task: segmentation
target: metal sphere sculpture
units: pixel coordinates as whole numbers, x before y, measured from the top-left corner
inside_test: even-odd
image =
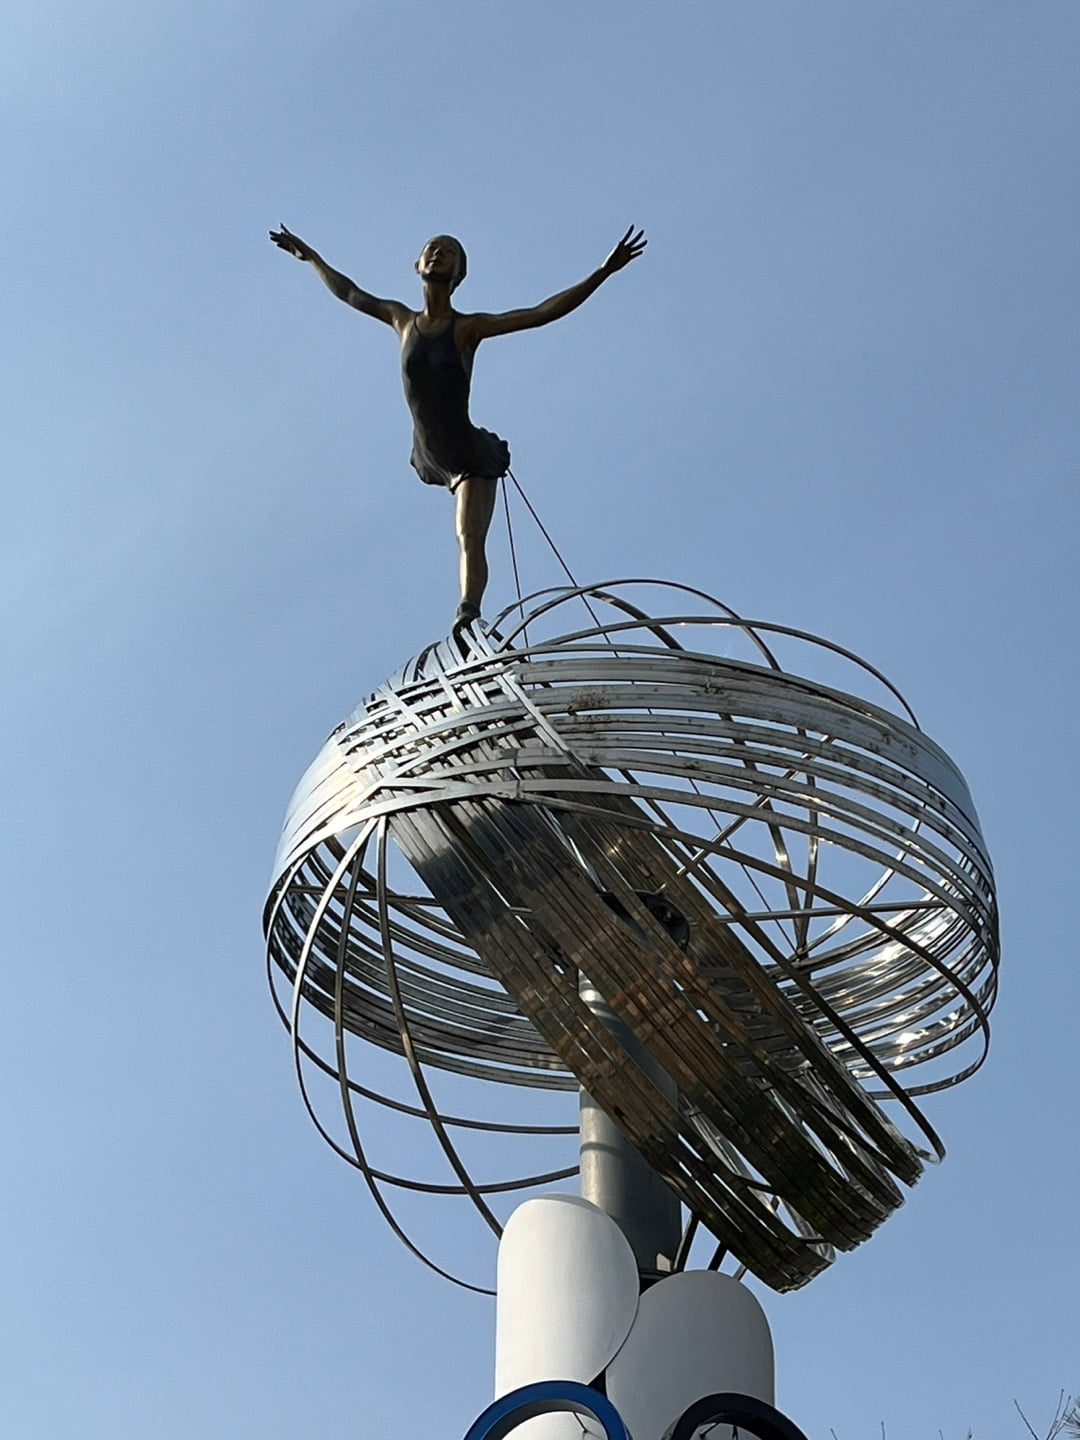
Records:
[[[302,1088],[311,1065],[335,1081],[344,1109],[348,1142],[327,1139],[360,1170],[400,1235],[386,1195],[394,1186],[466,1194],[496,1231],[491,1195],[565,1178],[573,1167],[486,1184],[474,1181],[455,1138],[461,1127],[534,1134],[553,1129],[443,1115],[431,1095],[428,1066],[510,1086],[587,1090],[723,1247],[774,1289],[797,1288],[871,1234],[943,1148],[915,1099],[968,1077],[986,1057],[999,947],[991,867],[964,778],[880,674],[841,648],[786,627],[745,620],[706,594],[661,582],[627,581],[544,593],[425,651],[373,694],[332,735],[299,785],[288,811],[265,915],[271,983],[292,987],[274,998],[292,1033]],[[367,1156],[357,1116],[364,1099],[427,1118],[454,1173],[454,1184],[432,1185],[376,1168]],[[419,1103],[398,1101],[358,1081],[350,1036],[405,1057]],[[592,985],[672,1082],[668,1089],[644,1072],[580,995],[583,979]],[[782,668],[776,650],[784,645],[803,651],[796,669]],[[328,1035],[327,1055],[308,1038],[313,1016]]]

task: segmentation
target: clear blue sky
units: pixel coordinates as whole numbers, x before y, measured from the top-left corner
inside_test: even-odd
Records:
[[[648,228],[649,252],[557,327],[488,343],[478,358],[473,414],[511,440],[516,471],[579,576],[658,575],[703,586],[745,613],[804,627],[857,650],[888,673],[969,778],[997,866],[1004,925],[1003,987],[990,1062],[977,1078],[929,1107],[951,1153],[874,1239],[796,1296],[763,1296],[777,1340],[780,1403],[815,1437],[910,1439],[1019,1436],[1014,1398],[1041,1424],[1063,1388],[1080,1391],[1076,979],[1077,104],[1080,9],[1073,0],[647,4],[589,0],[263,4],[40,0],[6,15],[0,79],[6,235],[0,400],[6,417],[3,594],[6,1020],[3,1050],[3,1411],[15,1440],[279,1440],[460,1435],[491,1393],[491,1305],[430,1277],[399,1246],[304,1116],[263,978],[259,914],[286,797],[329,730],[384,675],[444,630],[456,599],[449,502],[414,479],[392,335],[333,299],[265,236],[282,219],[372,291],[410,300],[418,246],[435,231],[460,233],[471,256],[461,307],[493,310],[535,301],[591,271],[631,220]],[[453,1211],[425,1221],[443,1256],[485,1271],[491,1250]],[[552,560],[519,516],[526,584],[556,582]],[[511,594],[505,540],[495,534],[493,602]]]

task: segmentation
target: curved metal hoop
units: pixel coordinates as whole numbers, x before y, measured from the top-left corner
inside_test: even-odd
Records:
[[[598,1391],[589,1386],[574,1381],[542,1381],[523,1386],[499,1398],[486,1408],[469,1429],[463,1440],[502,1440],[520,1425],[537,1416],[556,1413],[587,1414],[602,1426],[607,1440],[632,1440],[625,1425],[612,1403]]]
[[[702,1427],[715,1424],[730,1424],[762,1440],[806,1440],[804,1433],[789,1419],[770,1405],[754,1397],[726,1391],[704,1397],[689,1407],[665,1436],[663,1440],[691,1440]]]
[[[475,1182],[451,1132],[472,1126],[520,1133],[567,1130],[444,1116],[425,1070],[551,1091],[588,1088],[720,1243],[776,1289],[800,1285],[875,1229],[943,1146],[912,1098],[959,1082],[984,1061],[999,958],[991,867],[964,779],[878,672],[845,650],[788,627],[745,621],[711,598],[670,584],[632,581],[533,596],[506,635],[479,625],[424,652],[372,695],[332,736],[298,787],[287,816],[265,918],[270,972],[292,985],[292,1000],[274,999],[292,1031],[302,1089],[307,1065],[337,1081],[348,1137],[329,1142],[362,1171],[386,1214],[380,1186],[467,1195],[493,1230],[499,1225],[486,1197],[572,1173],[572,1165],[503,1181]],[[368,1162],[354,1109],[360,1099],[428,1120],[453,1175],[449,1184],[407,1179]],[[577,995],[584,973],[679,1086],[678,1106],[646,1080]],[[351,1036],[404,1058],[416,1104],[356,1081]],[[307,1017],[333,1028],[333,1059],[304,1033]],[[589,625],[560,631],[557,623],[587,594]],[[799,673],[781,666],[783,646],[800,648]],[[745,641],[751,660],[714,652]],[[806,678],[816,664],[830,682]]]

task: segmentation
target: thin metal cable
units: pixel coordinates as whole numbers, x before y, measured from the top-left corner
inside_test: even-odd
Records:
[[[524,606],[514,537],[508,495],[504,478],[502,492],[507,533],[517,599],[517,608],[524,619]],[[523,624],[522,631],[526,646],[529,644],[527,625]]]
[[[507,473],[514,484],[523,501],[566,575],[575,589],[582,590],[579,584],[525,492],[521,484],[512,470],[508,467]],[[601,623],[583,591],[580,596],[596,626],[600,627]]]

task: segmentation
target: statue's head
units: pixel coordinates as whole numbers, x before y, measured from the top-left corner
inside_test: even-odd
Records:
[[[422,279],[432,278],[448,280],[451,292],[461,283],[467,272],[467,259],[464,247],[454,236],[438,235],[429,240],[424,246],[414,267]]]

